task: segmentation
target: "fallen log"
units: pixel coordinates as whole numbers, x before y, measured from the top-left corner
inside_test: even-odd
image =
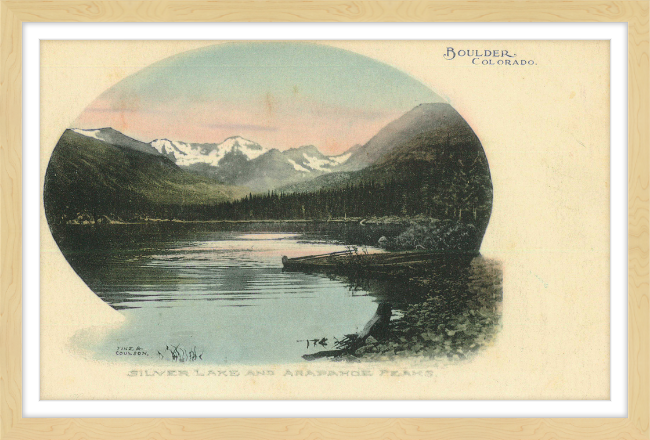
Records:
[[[459,252],[437,252],[415,251],[367,253],[357,253],[350,251],[343,251],[334,253],[294,258],[282,257],[283,269],[289,271],[323,272],[347,274],[390,275],[406,274],[423,269],[434,268],[446,263],[463,264],[468,263],[479,253]]]

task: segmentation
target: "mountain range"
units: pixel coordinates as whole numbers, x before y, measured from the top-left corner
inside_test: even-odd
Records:
[[[111,127],[95,129],[71,129],[76,133],[112,144],[149,154],[164,156],[181,168],[215,179],[222,184],[245,187],[254,192],[266,191],[285,185],[306,181],[318,176],[340,170],[344,164],[347,169],[359,169],[352,163],[347,163],[355,148],[340,155],[328,156],[323,154],[312,144],[282,151],[266,148],[255,142],[239,136],[230,137],[219,143],[191,143],[166,139],[155,139],[147,144],[129,137]]]
[[[311,145],[280,151],[237,136],[228,138],[219,143],[192,143],[159,139],[147,143],[129,137],[111,128],[66,130],[55,147],[45,175],[44,200],[48,222],[54,224],[78,221],[79,217],[136,220],[144,218],[187,219],[249,219],[317,218],[400,215],[407,216],[423,215],[429,218],[471,224],[484,234],[492,208],[492,184],[486,155],[477,136],[462,117],[447,103],[432,103],[419,105],[387,125],[363,145],[356,145],[341,155],[327,156]],[[245,197],[250,193],[261,193],[269,196]],[[280,201],[279,194],[296,194]]]

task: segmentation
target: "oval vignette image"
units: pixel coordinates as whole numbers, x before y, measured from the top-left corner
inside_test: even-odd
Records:
[[[451,366],[472,361],[472,357],[494,343],[501,327],[502,273],[500,262],[481,255],[481,244],[491,217],[493,194],[489,164],[481,142],[464,118],[436,92],[399,69],[355,53],[322,44],[237,42],[214,45],[170,57],[129,76],[98,96],[60,137],[47,165],[43,201],[49,229],[66,261],[97,296],[126,317],[123,323],[97,338],[79,330],[72,342],[85,357],[115,362],[117,346],[123,362],[257,365],[328,361],[353,362],[432,361]]]

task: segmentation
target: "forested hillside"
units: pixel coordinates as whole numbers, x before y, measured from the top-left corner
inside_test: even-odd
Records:
[[[214,180],[181,169],[164,156],[144,152],[126,145],[115,145],[103,140],[86,136],[67,129],[60,139],[50,159],[46,173],[44,188],[44,205],[49,224],[55,224],[78,221],[91,223],[102,219],[107,221],[122,220],[129,221],[157,216],[167,211],[169,206],[174,206],[176,210],[229,200],[245,194],[240,189],[223,185]]]

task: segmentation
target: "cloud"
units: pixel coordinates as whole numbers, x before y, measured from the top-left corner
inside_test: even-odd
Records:
[[[267,126],[251,124],[204,124],[203,127],[214,129],[225,130],[229,130],[235,132],[244,131],[242,130],[251,131],[274,132],[280,129],[277,127],[271,126]]]
[[[172,110],[149,109],[133,108],[104,107],[96,107],[92,106],[86,108],[83,112],[94,113],[99,113],[122,114],[164,114],[173,115],[176,113]]]

